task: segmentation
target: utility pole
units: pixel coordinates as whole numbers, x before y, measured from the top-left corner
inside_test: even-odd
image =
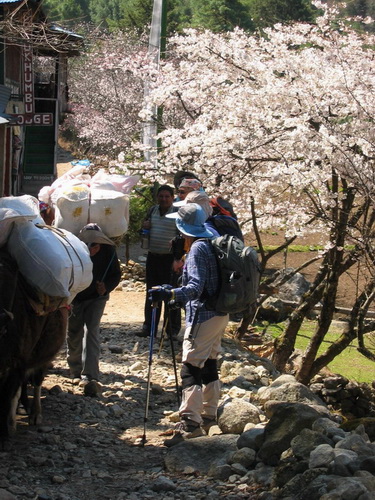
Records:
[[[166,40],[166,6],[167,0],[154,0],[151,27],[149,40],[148,57],[151,62],[159,69],[160,59],[165,56]],[[150,94],[150,82],[146,81],[144,89],[144,97],[148,114],[148,118],[143,127],[143,144],[145,148],[145,152],[144,156],[146,161],[150,161],[156,171],[157,168],[157,150],[160,145],[156,139],[158,131],[158,122],[161,118],[161,111],[157,106],[149,105],[146,101]]]

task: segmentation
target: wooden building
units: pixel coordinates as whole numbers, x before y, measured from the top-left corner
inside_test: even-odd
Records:
[[[0,0],[0,197],[27,193],[35,196],[43,185],[51,184],[56,177],[56,156],[58,127],[69,110],[67,79],[68,57],[77,56],[83,40],[80,36],[54,25],[48,24],[42,9],[40,0]]]

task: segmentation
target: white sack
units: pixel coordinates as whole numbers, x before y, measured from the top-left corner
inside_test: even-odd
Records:
[[[27,218],[27,220],[33,220],[40,216],[39,205],[39,201],[34,197],[30,195],[23,195],[19,196],[14,196],[4,197],[0,198],[0,208],[4,208],[11,209],[23,216]]]
[[[13,226],[13,223],[20,220],[26,222],[28,219],[14,210],[7,208],[0,208],[0,248],[6,245],[8,238]]]
[[[66,188],[67,186],[74,185],[84,184],[89,185],[91,178],[89,174],[85,174],[86,167],[81,166],[77,165],[58,178],[49,186],[45,186],[39,191],[38,195],[38,199],[50,205],[55,204],[58,196],[58,191],[62,188]]]
[[[15,224],[8,240],[8,251],[17,262],[20,272],[29,283],[40,291],[52,297],[69,297],[68,304],[72,301],[76,294],[88,287],[92,280],[92,263],[87,246],[75,236],[67,231],[50,228],[46,226],[38,227],[29,222],[21,222]]]
[[[44,187],[39,194],[40,199],[54,206],[55,212],[55,227],[66,229],[76,235],[87,223],[97,223],[108,237],[119,237],[127,232],[129,221],[129,198],[128,194],[141,177],[137,175],[129,176],[118,174],[108,174],[104,169],[100,169],[92,178],[82,172],[83,166],[77,166],[55,181],[50,188]]]
[[[92,178],[90,184],[92,189],[113,189],[120,192],[124,194],[129,194],[132,188],[139,182],[140,176],[138,175],[129,176],[120,174],[111,174],[107,173],[104,169],[100,169]],[[108,187],[112,185],[112,188]]]
[[[77,185],[70,185],[64,188],[58,190],[58,196],[55,207],[55,219],[54,224],[56,227],[64,229],[78,236],[79,231],[89,222],[90,191],[88,186],[84,184],[79,184]]]
[[[129,196],[117,191],[102,189],[91,189],[91,203],[89,213],[90,222],[94,222],[98,224],[104,233],[109,237],[117,237],[122,235],[127,232],[128,228],[129,212]]]
[[[56,227],[65,229],[77,235],[82,228],[90,222],[97,223],[108,237],[117,237],[122,235],[127,232],[129,216],[129,196],[118,191],[103,189],[90,189],[84,185],[72,186],[58,191],[59,195],[55,208],[55,221],[54,223]]]

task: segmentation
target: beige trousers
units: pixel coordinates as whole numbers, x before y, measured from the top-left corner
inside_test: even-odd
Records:
[[[221,338],[224,332],[228,322],[228,315],[224,316],[215,316],[205,322],[195,325],[194,328],[188,327],[185,332],[183,346],[182,362],[187,363],[202,369],[207,359],[216,359],[221,350]],[[207,416],[215,419],[220,395],[221,384],[219,379],[202,386],[198,385],[193,385],[183,390],[182,396],[182,400],[179,411],[180,417],[187,418],[198,423],[202,423],[202,416]]]

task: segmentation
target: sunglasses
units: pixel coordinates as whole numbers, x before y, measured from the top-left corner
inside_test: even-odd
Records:
[[[182,190],[178,190],[178,193],[181,194],[186,194],[186,191]]]

